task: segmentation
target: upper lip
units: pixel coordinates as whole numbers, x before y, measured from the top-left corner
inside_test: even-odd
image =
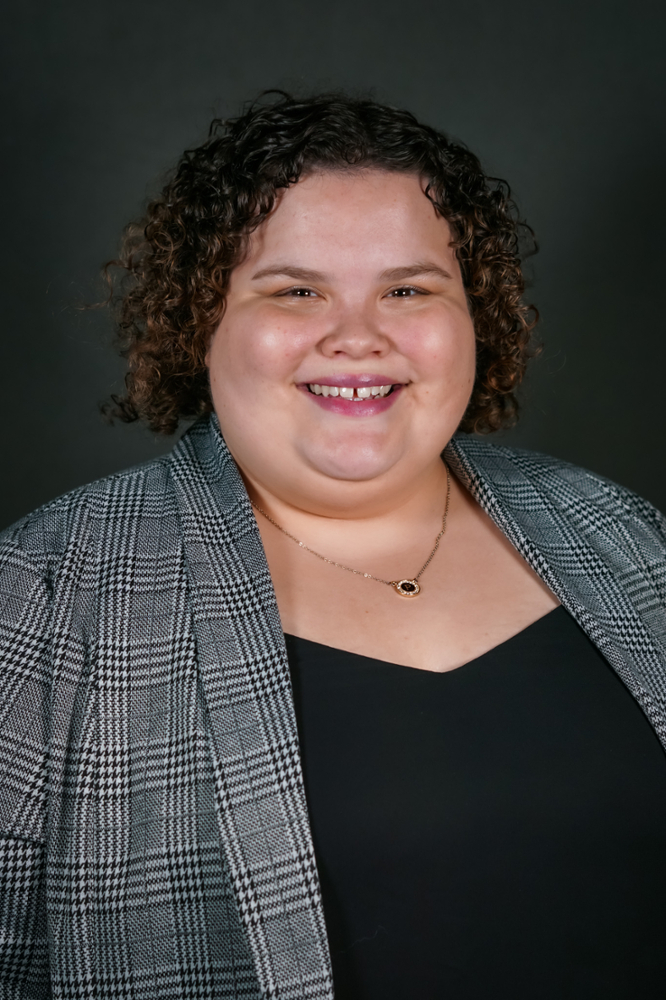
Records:
[[[355,387],[389,385],[405,384],[387,375],[379,374],[364,374],[348,374],[332,375],[305,380],[300,384],[307,385],[324,385],[344,387]]]

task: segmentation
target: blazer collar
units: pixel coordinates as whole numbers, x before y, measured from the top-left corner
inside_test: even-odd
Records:
[[[287,655],[274,592],[261,539],[243,482],[222,438],[216,417],[195,424],[174,449],[172,464],[191,590],[199,669],[207,711],[222,843],[239,909],[253,955],[262,995],[267,998],[333,998],[332,978],[321,897],[305,797]]]
[[[443,453],[458,478],[593,641],[639,703],[666,749],[666,607],[653,585],[648,565],[650,558],[664,566],[664,540],[619,499],[626,492],[580,468],[539,454],[500,447],[470,436],[457,435]]]

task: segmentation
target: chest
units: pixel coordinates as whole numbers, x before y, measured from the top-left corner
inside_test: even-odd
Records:
[[[561,607],[485,655],[446,675],[413,670],[289,637],[288,642],[313,835],[321,878],[336,986],[345,995],[387,999],[409,995],[491,995],[496,982],[510,983],[515,998],[657,995],[662,969],[666,877],[661,860],[666,842],[666,756],[643,713],[601,655]],[[521,951],[520,976],[516,976],[515,957]]]
[[[439,550],[418,581],[422,590],[417,597],[400,597],[392,587],[322,561],[264,523],[259,524],[276,595],[282,623],[285,632],[345,650],[427,670],[448,672],[509,638],[557,606],[558,600],[493,523],[460,488],[454,494],[449,525]],[[379,560],[360,549],[352,568],[390,580],[416,576],[427,554],[397,538],[394,551]]]

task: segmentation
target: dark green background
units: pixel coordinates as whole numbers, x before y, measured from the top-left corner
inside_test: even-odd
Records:
[[[2,72],[7,85],[3,102],[2,379],[3,434],[0,527],[62,491],[171,448],[139,427],[107,427],[98,415],[97,404],[122,383],[122,368],[111,350],[111,325],[102,312],[79,312],[76,304],[99,296],[98,267],[117,250],[120,232],[183,149],[201,140],[213,115],[232,113],[264,87],[350,87],[405,106],[469,144],[490,171],[508,179],[542,247],[531,268],[545,349],[526,384],[522,425],[503,439],[563,457],[625,483],[665,509],[663,276],[666,212],[664,206],[664,3],[494,1],[416,4],[389,2],[282,3],[174,2],[23,2],[3,14]]]

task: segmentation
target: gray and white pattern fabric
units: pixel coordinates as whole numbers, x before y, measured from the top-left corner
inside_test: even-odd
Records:
[[[193,426],[169,456],[94,483],[48,504],[0,535],[0,998],[189,998],[333,998],[333,990],[322,906],[305,798],[286,652],[275,597],[255,518],[240,475],[223,442],[215,416]],[[666,521],[654,508],[622,488],[566,463],[457,436],[445,453],[456,474],[586,631],[633,694],[666,746]]]
[[[592,639],[642,707],[666,748],[666,518],[654,507],[631,492],[575,466],[539,454],[490,446],[486,441],[455,438],[445,453],[453,469],[484,509]]]

